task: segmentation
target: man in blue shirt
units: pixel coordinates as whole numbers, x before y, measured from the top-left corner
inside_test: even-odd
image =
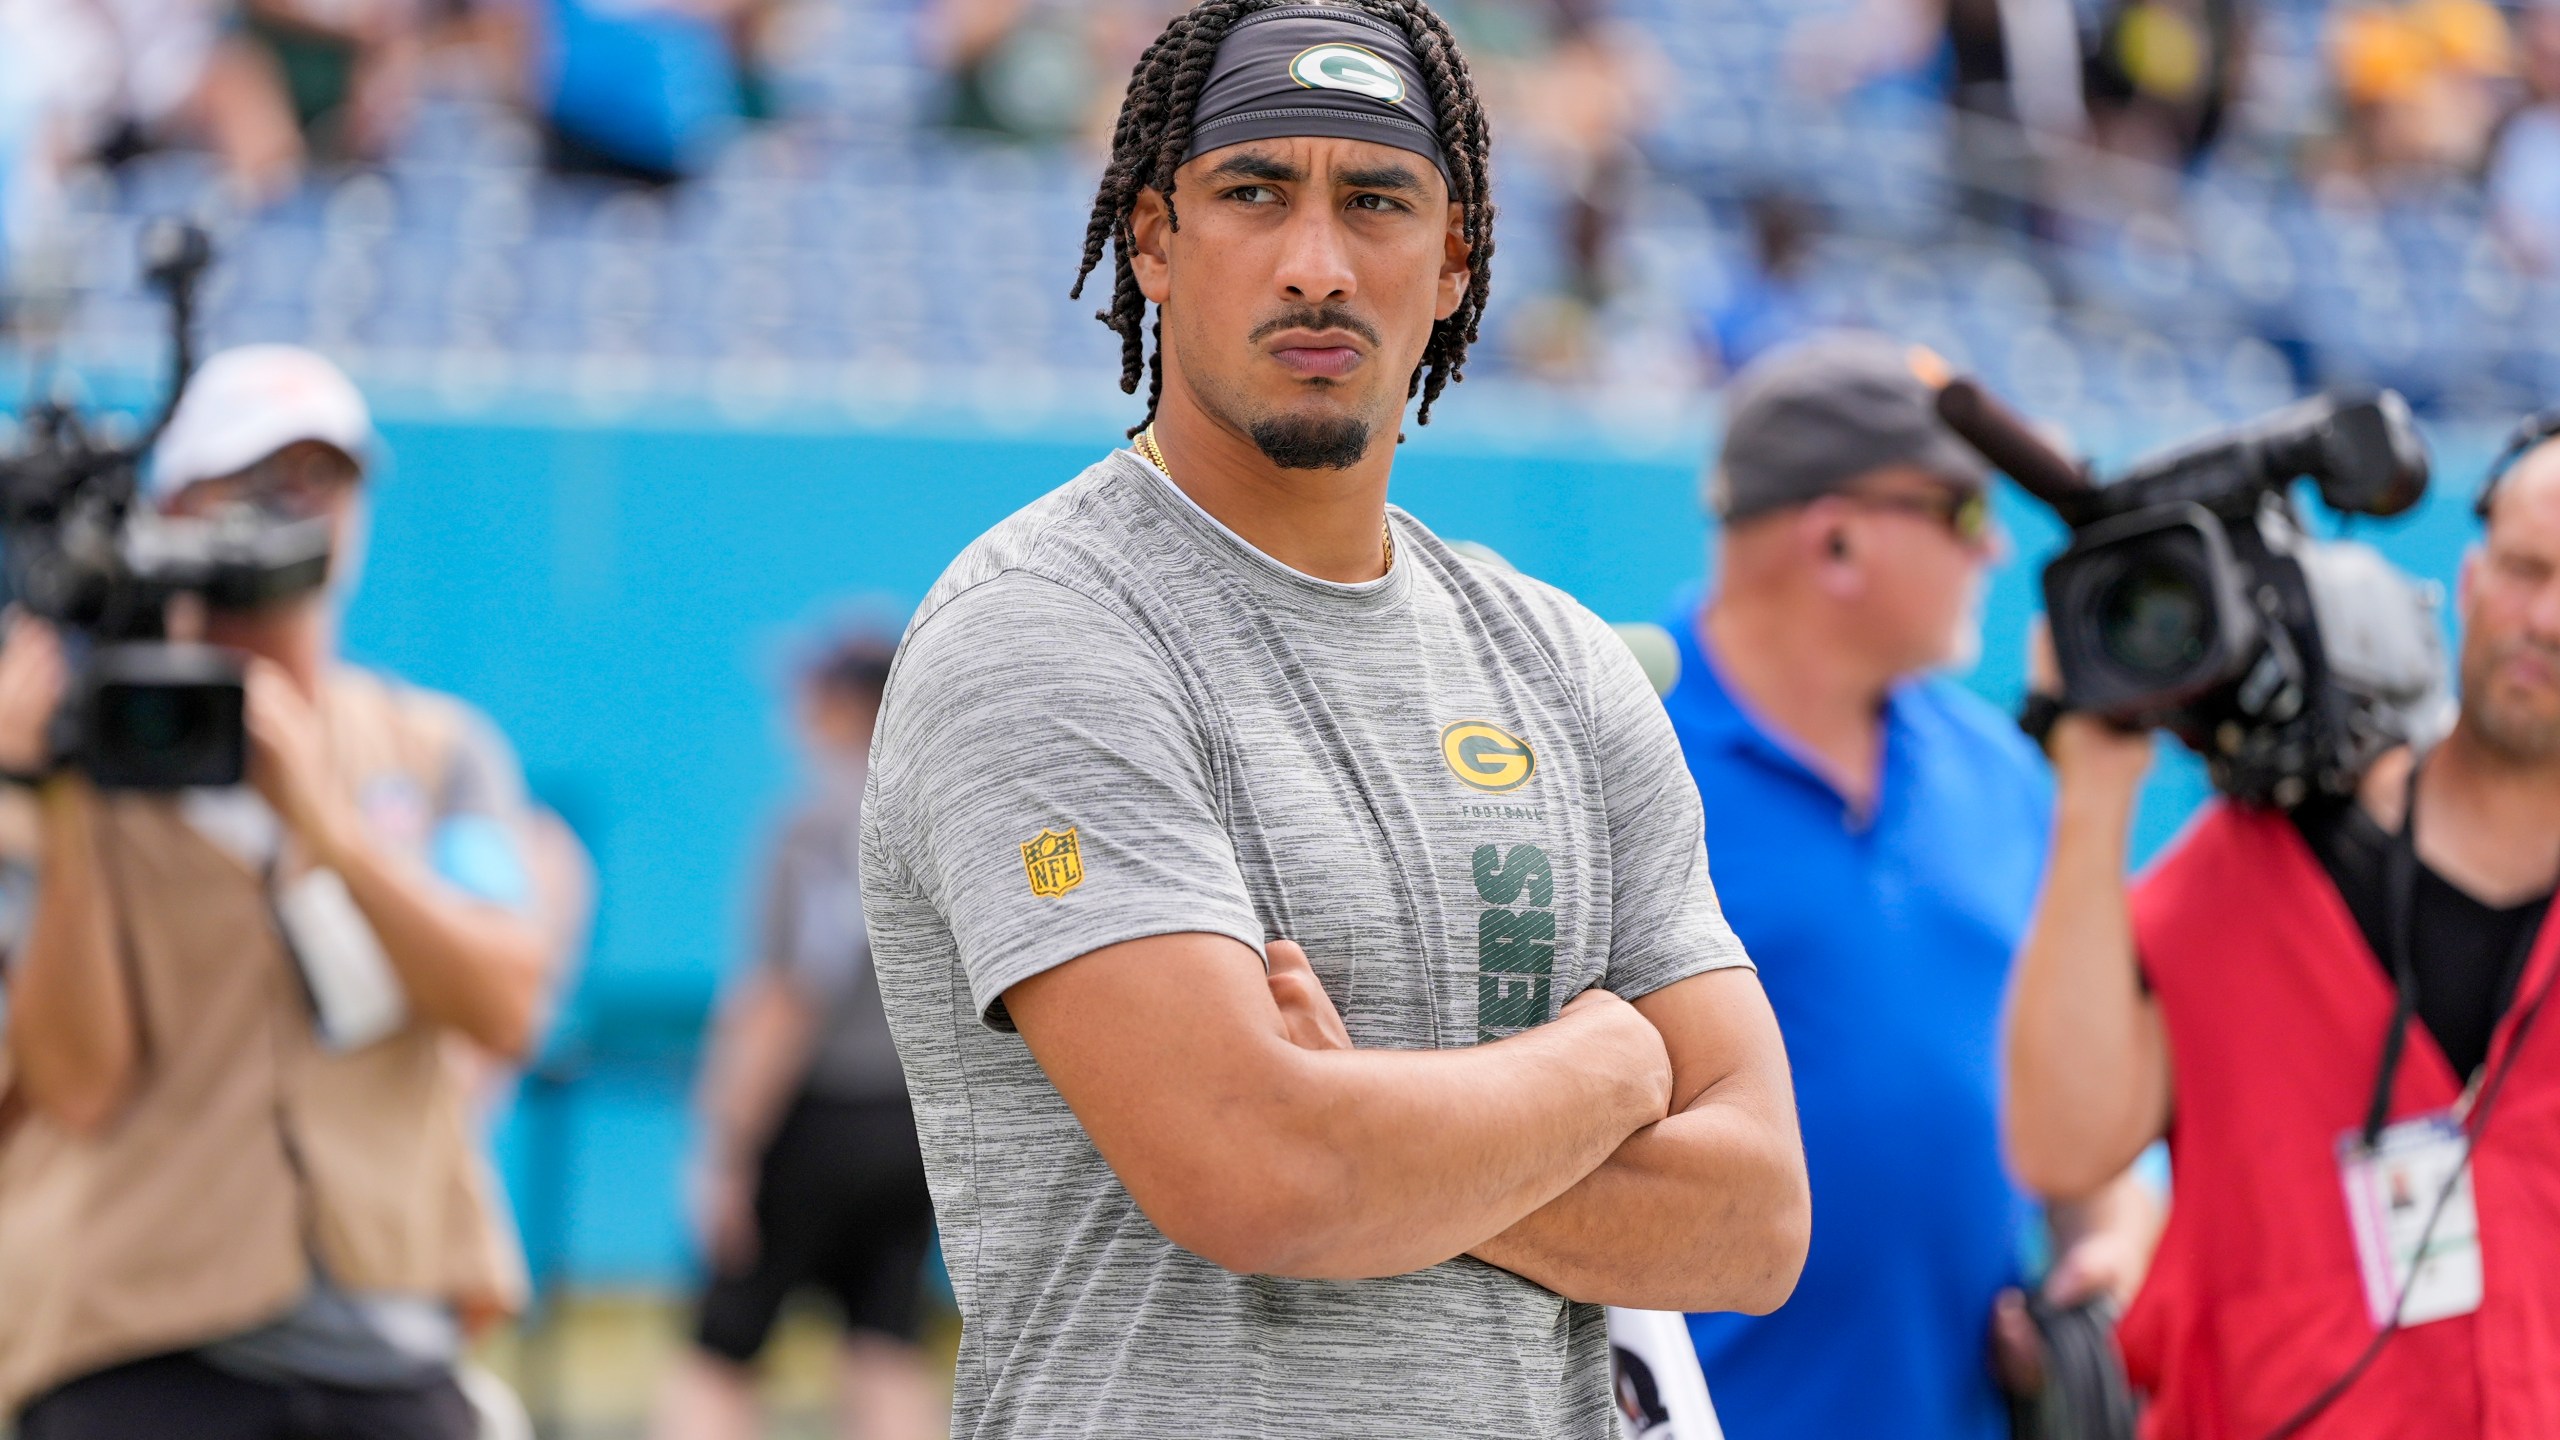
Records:
[[[1737,379],[1708,500],[1721,522],[1714,597],[1685,596],[1666,624],[1679,649],[1680,671],[1665,701],[1701,793],[1728,917],[1758,962],[1792,1058],[1816,1212],[1810,1257],[1793,1300],[1768,1318],[1694,1314],[1688,1321],[1725,1427],[1732,1440],[1888,1436],[1901,1440],[2001,1440],[2011,1422],[1990,1358],[1994,1311],[2022,1277],[2021,1240],[2034,1209],[2005,1172],[1998,1143],[1997,1021],[2010,960],[2026,929],[2046,854],[2052,790],[2043,760],[2010,719],[1937,672],[1971,662],[1985,575],[2001,548],[1987,511],[1988,466],[1940,423],[1910,354],[1879,336],[1835,334],[1773,352]],[[2054,1216],[2066,1257],[2053,1282],[2066,1297],[2130,1288],[2148,1247],[2146,1208],[2120,1187],[2086,1213]]]

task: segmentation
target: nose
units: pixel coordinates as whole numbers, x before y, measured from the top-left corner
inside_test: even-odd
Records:
[[[2526,627],[2529,637],[2545,646],[2560,647],[2560,574],[2545,579],[2535,591],[2526,611]]]
[[[1333,207],[1319,204],[1301,206],[1292,211],[1281,238],[1281,249],[1275,281],[1287,299],[1295,303],[1320,306],[1350,298],[1356,292],[1356,280],[1340,215]]]

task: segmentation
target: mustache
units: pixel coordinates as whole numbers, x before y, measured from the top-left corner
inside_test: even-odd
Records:
[[[1382,344],[1382,337],[1373,325],[1349,311],[1341,308],[1308,306],[1285,311],[1258,325],[1248,336],[1248,343],[1257,343],[1271,336],[1292,329],[1304,329],[1316,331],[1337,330],[1348,331],[1373,346]]]
[[[2491,652],[2493,662],[2501,664],[2520,655],[2532,656],[2555,668],[2560,668],[2560,645],[2529,637],[2522,637],[2494,647]]]

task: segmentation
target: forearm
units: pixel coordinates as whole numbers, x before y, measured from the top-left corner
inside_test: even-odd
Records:
[[[1573,1300],[1643,1309],[1769,1313],[1790,1295],[1804,1259],[1810,1216],[1801,1151],[1791,1127],[1777,1132],[1746,1108],[1710,1099],[1631,1136],[1591,1175],[1472,1253]]]
[[[336,871],[381,943],[414,1013],[460,1032],[494,1055],[511,1060],[528,1057],[537,1046],[551,946],[539,925],[450,890],[413,861],[375,846],[350,825],[341,838],[315,847],[315,858]]]
[[[2159,1207],[2149,1187],[2130,1169],[2105,1186],[2078,1200],[2055,1201],[2046,1206],[2047,1225],[2054,1248],[2064,1250],[2105,1233],[2140,1242],[2146,1250],[2156,1234],[2161,1217]]]
[[[1406,1273],[1451,1259],[1520,1221],[1599,1168],[1630,1134],[1658,1119],[1664,1102],[1659,1084],[1625,1062],[1607,1028],[1572,1016],[1497,1043],[1455,1050],[1291,1052],[1293,1103],[1266,1112],[1283,1172],[1278,1190],[1306,1207],[1288,1237],[1251,1269],[1314,1278],[1360,1278]]]
[[[97,852],[94,796],[85,781],[66,776],[47,783],[39,798],[42,816],[37,889],[27,938],[11,974],[7,1040],[25,1096],[36,1109],[70,1130],[92,1132],[107,1125],[132,1089],[140,1063],[139,1025],[119,954],[116,921]]]
[[[760,965],[722,1005],[704,1061],[697,1099],[708,1154],[723,1163],[746,1163],[762,1150],[804,1074],[815,1029],[813,1010],[787,979]]]
[[[2060,792],[2057,827],[2045,888],[2013,978],[2006,1019],[2005,1131],[2013,1165],[2028,1186],[2055,1198],[2085,1195],[2120,1174],[2158,1134],[2165,1121],[2167,1078],[2156,1010],[2141,986],[2125,875],[2131,798],[2100,787],[2076,787],[2066,778]]]
[[[1766,1312],[1785,1301],[1803,1264],[1810,1235],[1811,1207],[1783,1039],[1754,971],[1727,968],[1693,976],[1642,997],[1634,1006],[1662,1038],[1674,1071],[1673,1116],[1632,1135],[1607,1162],[1565,1194],[1473,1252],[1571,1299],[1637,1308]]]

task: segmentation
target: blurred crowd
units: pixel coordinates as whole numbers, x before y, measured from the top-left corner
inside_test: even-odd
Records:
[[[2115,315],[2157,328],[2134,302],[2179,302],[2191,323],[2164,340],[2191,372],[2260,363],[2232,348],[2248,337],[2273,343],[2297,385],[2377,366],[2425,407],[2436,397],[2388,368],[2410,345],[2469,344],[2494,377],[2447,393],[2539,385],[2502,331],[2428,333],[2434,303],[2365,264],[2363,229],[2403,213],[2494,246],[2449,257],[2492,312],[2560,264],[2560,21],[2549,6],[2469,0],[1868,0],[1811,10],[1740,0],[1453,0],[1443,8],[1472,55],[1505,141],[1506,283],[1485,368],[1552,382],[1687,390],[1820,323],[1910,329],[1926,318],[1872,292],[1879,247],[1962,285],[2027,295],[2025,320]],[[191,203],[254,224],[419,152],[498,154],[601,194],[743,174],[760,184],[848,173],[864,212],[918,184],[1015,184],[1001,157],[1096,156],[1127,71],[1170,0],[0,0],[0,213],[22,273],[137,159],[172,152],[208,157],[216,178]],[[2330,232],[2357,311],[2345,336],[2295,283],[2322,283],[2322,235]],[[967,275],[982,287],[1039,282],[1051,326],[1082,318],[1033,266]],[[2392,234],[2386,259],[2452,281],[2447,256]],[[419,137],[440,106],[471,116],[464,141]],[[316,319],[241,338],[340,341]],[[469,224],[453,238],[469,253],[485,239]],[[775,142],[735,163],[760,127]],[[877,155],[912,156],[918,179]]]

